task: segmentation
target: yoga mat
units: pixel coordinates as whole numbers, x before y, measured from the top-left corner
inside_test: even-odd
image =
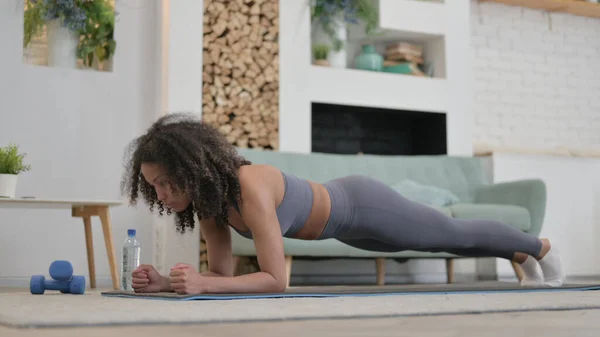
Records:
[[[521,292],[544,292],[600,290],[600,284],[566,284],[560,287],[532,286],[524,287],[517,283],[499,282],[476,282],[478,283],[452,284],[428,284],[406,285],[364,286],[319,286],[291,287],[282,293],[267,293],[209,294],[189,295],[166,292],[156,293],[137,293],[129,291],[107,291],[100,293],[104,296],[146,299],[183,301],[198,300],[222,300],[245,299],[290,298],[312,297],[316,298],[329,297],[352,297],[369,296],[412,295],[478,293]]]

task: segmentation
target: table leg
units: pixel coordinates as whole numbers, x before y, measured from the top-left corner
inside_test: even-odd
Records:
[[[116,260],[113,242],[112,231],[109,213],[108,207],[101,207],[99,210],[99,215],[102,225],[104,236],[105,243],[108,256],[110,270],[114,289],[119,290],[120,288],[118,278],[118,273]]]
[[[93,247],[93,241],[91,223],[91,218],[88,216],[84,216],[83,219],[85,231],[86,245],[88,265],[90,281],[90,288],[96,288],[96,284],[95,265]]]

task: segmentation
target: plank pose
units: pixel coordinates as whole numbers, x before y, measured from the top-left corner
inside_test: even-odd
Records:
[[[454,219],[428,206],[411,201],[380,181],[357,175],[340,177],[321,184],[282,172],[276,167],[251,163],[242,157],[218,130],[187,114],[169,114],[156,121],[146,133],[133,141],[128,152],[130,156],[121,188],[134,205],[140,196],[149,204],[150,210],[158,209],[161,215],[175,213],[177,229],[182,232],[194,229],[194,215],[201,221],[200,229],[207,245],[210,272],[199,273],[191,265],[179,264],[174,266],[168,276],[161,276],[152,265],[142,265],[133,272],[133,287],[136,292],[151,292],[168,291],[183,294],[214,293],[252,293],[284,291],[287,282],[282,237],[310,240],[333,238],[352,246],[368,250],[388,252],[406,250],[453,253],[457,255],[499,257],[520,263],[524,272],[523,285],[540,284],[559,287],[565,281],[557,251],[547,239],[540,239],[499,221]],[[254,239],[260,271],[238,276],[233,275],[230,226],[242,235]]]

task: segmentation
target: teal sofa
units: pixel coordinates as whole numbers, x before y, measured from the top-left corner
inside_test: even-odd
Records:
[[[445,204],[439,202],[439,199],[431,198],[432,203],[423,202],[451,217],[470,219],[491,219],[505,222],[518,228],[525,232],[538,236],[542,228],[546,204],[546,188],[544,182],[537,179],[523,180],[492,184],[487,178],[484,162],[485,158],[436,155],[428,156],[400,156],[350,155],[315,153],[306,154],[249,149],[238,149],[239,153],[254,163],[272,165],[286,172],[317,182],[324,182],[330,179],[352,174],[361,174],[376,178],[392,186],[408,181],[427,187],[435,187],[438,191],[451,193],[455,199]],[[453,281],[453,259],[461,257],[450,254],[409,251],[391,253],[371,252],[352,247],[333,239],[314,241],[284,238],[284,249],[288,264],[288,282],[293,257],[334,258],[372,258],[376,260],[377,284],[384,284],[385,258],[404,259],[445,259],[449,284]],[[233,255],[237,257],[248,257],[257,256],[253,241],[242,236],[232,230]],[[405,197],[422,200],[424,195],[411,195]],[[520,277],[518,266],[514,265],[516,274]]]

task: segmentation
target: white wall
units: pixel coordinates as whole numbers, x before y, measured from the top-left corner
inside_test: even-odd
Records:
[[[474,86],[474,143],[482,147],[524,147],[542,149],[559,147],[600,150],[600,62],[600,19],[590,18],[561,13],[546,14],[542,11],[487,2],[472,2],[471,16]]]
[[[547,188],[547,202],[545,219],[540,236],[549,238],[559,248],[564,269],[569,277],[579,277],[592,276],[600,274],[600,177],[600,159],[517,154],[499,153],[493,155],[495,181],[500,182],[522,179],[539,178],[545,181]],[[515,278],[510,265],[506,260],[497,259],[497,273],[500,278]]]
[[[3,46],[0,56],[0,145],[15,141],[27,155],[27,162],[32,165],[32,171],[20,176],[17,194],[49,198],[115,199],[120,197],[119,188],[124,148],[129,141],[142,132],[158,113],[157,76],[160,72],[157,63],[159,32],[156,24],[160,1],[137,0],[117,1],[116,37],[118,44],[113,72],[106,73],[56,69],[22,64],[23,11],[19,0],[0,1],[0,36]],[[82,220],[71,217],[70,211],[20,210],[0,209],[0,285],[27,285],[32,274],[47,274],[49,265],[54,259],[66,259],[72,261],[76,274],[88,276],[85,244]],[[126,228],[137,228],[142,245],[150,248],[152,241],[152,220],[145,206],[141,205],[136,210],[123,206],[112,210],[114,238],[117,253],[126,236]],[[111,286],[105,247],[99,221],[93,219],[93,230],[98,286]],[[142,263],[150,263],[152,258],[150,249],[142,249]]]
[[[174,1],[164,0],[161,7],[162,42],[161,47],[161,78],[159,82],[162,88],[161,114],[182,111],[195,113],[201,116],[202,110],[202,47],[203,23],[201,19],[204,9],[202,0],[178,0]],[[152,262],[162,274],[167,274],[173,265],[180,262],[191,264],[195,267],[199,267],[200,231],[198,226],[193,232],[188,231],[184,234],[178,233],[175,229],[173,216],[172,217],[155,218],[153,238],[154,245]]]
[[[311,62],[310,43],[310,9],[308,0],[289,1],[279,0],[280,21],[279,46],[280,89],[279,110],[279,150],[294,152],[310,152],[310,144],[311,136],[308,131],[311,127],[309,94],[307,89],[310,85],[310,78],[306,76]],[[307,52],[297,52],[303,49]]]
[[[589,18],[561,13],[546,13],[542,11],[493,3],[471,1],[471,18],[474,85],[474,130],[473,143],[477,148],[490,150],[504,148],[526,150],[551,150],[559,148],[582,152],[600,149],[600,99],[597,93],[600,88],[600,67],[597,60],[600,55],[600,19]],[[542,235],[559,241],[566,271],[570,277],[598,275],[598,232],[600,225],[598,192],[600,184],[597,174],[600,163],[599,159],[500,153],[495,153],[493,169],[496,182],[533,177],[544,179],[548,188],[547,212]],[[498,259],[496,271],[500,278],[511,279],[515,276],[508,262]]]

